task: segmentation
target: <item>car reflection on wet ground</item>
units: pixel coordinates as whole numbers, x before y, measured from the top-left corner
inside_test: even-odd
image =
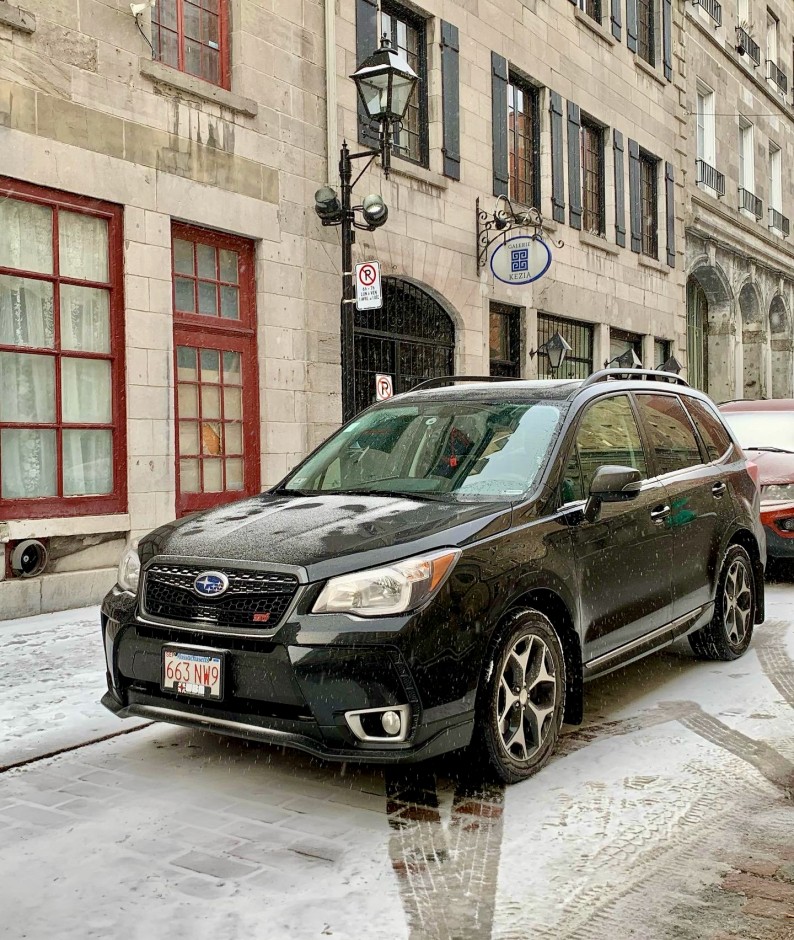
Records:
[[[699,663],[684,642],[588,686],[585,723],[566,730],[552,763],[535,778],[513,787],[483,785],[460,756],[400,769],[325,764],[296,753],[161,725],[147,726],[107,741],[78,743],[59,756],[39,759],[0,775],[0,907],[4,911],[2,936],[78,938],[105,935],[234,938],[515,938],[648,938],[785,937],[787,907],[794,914],[794,886],[785,874],[794,862],[794,584],[784,582],[768,587],[768,622],[758,629],[749,655],[734,663]],[[761,861],[773,874],[766,887],[736,876]],[[747,893],[757,889],[764,901],[759,907]]]

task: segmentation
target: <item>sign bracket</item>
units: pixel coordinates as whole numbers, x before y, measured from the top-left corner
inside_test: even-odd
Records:
[[[479,196],[476,201],[477,275],[487,263],[488,252],[492,244],[501,238],[506,244],[508,234],[519,229],[532,229],[534,237],[546,240],[544,234],[544,221],[540,210],[533,207],[528,209],[516,210],[507,196],[498,196],[493,214],[481,209]],[[561,249],[565,243],[549,237],[548,241],[556,248]]]

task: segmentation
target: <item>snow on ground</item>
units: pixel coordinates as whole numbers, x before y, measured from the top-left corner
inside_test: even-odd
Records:
[[[98,703],[106,689],[104,656],[101,638],[98,606],[0,622],[0,767],[143,723],[137,721],[123,723]]]
[[[566,731],[554,762],[532,780],[510,788],[469,788],[453,775],[461,768],[451,760],[397,771],[325,764],[294,753],[158,724],[0,775],[0,936],[8,940],[182,937],[200,940],[301,940],[315,937],[429,940],[526,940],[625,940],[691,940],[749,933],[729,920],[741,907],[718,884],[739,853],[794,851],[794,805],[785,790],[794,784],[794,584],[768,587],[768,617],[747,655],[735,663],[698,663],[683,643],[587,686],[586,724]],[[105,671],[94,609],[0,626],[0,679],[13,693],[0,696],[0,755],[34,751],[128,727],[98,707]]]

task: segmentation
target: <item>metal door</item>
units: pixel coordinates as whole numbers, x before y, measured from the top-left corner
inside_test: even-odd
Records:
[[[383,278],[383,308],[370,311],[356,311],[354,336],[355,360],[356,410],[361,411],[375,401],[375,374],[392,375],[395,394],[409,390],[425,379],[453,374],[455,333],[451,318],[440,303],[418,286],[396,278]]]

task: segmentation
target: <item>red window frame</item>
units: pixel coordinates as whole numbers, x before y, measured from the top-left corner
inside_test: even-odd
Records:
[[[253,495],[260,491],[260,422],[256,327],[255,260],[254,243],[247,239],[174,221],[172,225],[172,299],[174,314],[174,367],[176,512],[178,517],[193,512],[211,508]],[[177,351],[181,345],[199,350],[206,349],[241,353],[243,457],[244,480],[242,489],[216,492],[182,492],[180,479],[179,404],[179,387]],[[220,316],[220,305],[217,315],[190,313],[178,310],[176,299],[176,277],[184,278],[185,274],[175,271],[173,243],[177,239],[212,246],[217,249],[229,249],[238,252],[239,321]],[[196,281],[209,281],[196,273]]]
[[[181,72],[230,90],[231,78],[229,30],[229,0],[217,0],[218,20],[218,73],[218,80],[215,81],[204,74],[197,75],[186,68],[186,58],[185,47],[188,40],[185,30],[185,4],[188,3],[203,10],[208,10],[213,0],[159,0],[152,12],[152,40],[157,60]],[[163,57],[163,38],[166,35],[176,36],[177,63],[168,62]],[[161,3],[167,3],[173,11],[173,19],[166,19],[160,8]],[[203,50],[212,48],[208,43],[201,40],[194,40]],[[165,24],[175,22],[175,29]],[[202,64],[205,57],[202,51]]]
[[[54,344],[52,348],[0,344],[0,352],[31,353],[52,356],[55,361],[55,380],[56,410],[54,422],[0,422],[0,428],[37,428],[56,431],[57,489],[59,495],[18,499],[3,499],[0,487],[0,519],[32,519],[122,513],[127,511],[127,474],[124,299],[123,288],[123,209],[118,205],[29,184],[0,175],[0,198],[8,197],[45,206],[53,210],[53,273],[45,274],[0,266],[0,274],[53,283]],[[107,495],[63,496],[63,430],[72,428],[110,430],[112,434],[113,493]],[[59,213],[61,209],[104,218],[108,226],[108,283],[101,283],[59,275]],[[111,387],[113,396],[110,425],[62,421],[61,364],[65,358],[95,359],[109,361],[111,365]],[[110,350],[108,354],[73,350],[61,350],[60,284],[109,290]]]

